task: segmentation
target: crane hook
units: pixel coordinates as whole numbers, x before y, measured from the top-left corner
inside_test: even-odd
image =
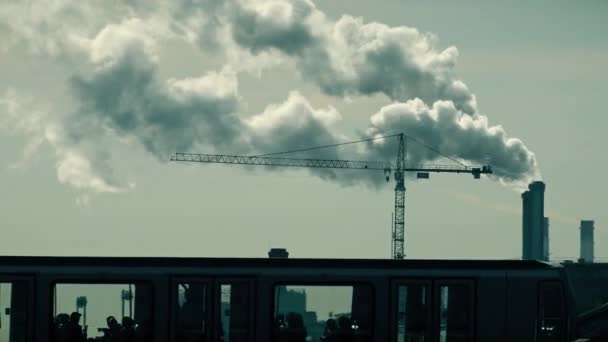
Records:
[[[389,168],[385,168],[384,171],[387,184],[390,181],[391,169]]]

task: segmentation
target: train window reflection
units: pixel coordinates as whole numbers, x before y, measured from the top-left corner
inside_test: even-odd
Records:
[[[439,332],[440,342],[465,342],[471,340],[471,305],[470,290],[468,286],[463,284],[445,285],[439,287]]]
[[[199,283],[194,282],[190,283],[182,283],[178,284],[177,330],[177,341],[185,342],[206,341],[208,337],[208,313],[207,309],[208,295],[208,288],[206,283]]]
[[[424,284],[409,284],[398,286],[398,323],[397,342],[425,342],[429,333],[429,326],[428,287]]]
[[[152,290],[150,285],[146,284],[56,284],[54,291],[54,308],[52,340],[56,342],[104,341],[115,342],[148,341],[152,335],[151,326],[152,318]]]
[[[356,285],[354,286],[275,286],[274,331],[273,335],[275,342],[364,342],[371,341],[372,333],[373,303],[373,292],[370,285]]]
[[[13,342],[19,342],[26,341],[27,333],[27,285],[23,282],[16,281],[14,282],[0,282],[0,341]]]

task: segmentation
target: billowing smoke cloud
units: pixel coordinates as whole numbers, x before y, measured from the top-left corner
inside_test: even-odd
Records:
[[[7,41],[3,42],[7,48],[15,48],[23,46],[31,52],[44,57],[62,55],[66,58],[66,51],[73,50],[75,45],[84,37],[93,35],[110,23],[132,13],[133,9],[129,1],[112,1],[110,5],[107,1],[99,0],[76,2],[69,0],[50,0],[48,1],[4,1],[0,6],[0,32],[7,32]]]
[[[371,136],[376,136],[390,130],[409,133],[415,139],[429,145],[447,155],[478,164],[490,163],[493,168],[494,176],[505,182],[517,182],[527,175],[536,176],[537,165],[535,157],[519,139],[509,138],[501,126],[489,126],[487,117],[480,115],[469,115],[457,109],[452,101],[437,101],[432,106],[428,106],[419,98],[402,103],[395,103],[382,108],[371,117],[371,124],[367,133]],[[408,164],[419,164],[441,158],[439,154],[411,140],[407,147]],[[395,156],[395,146],[382,140],[376,140],[370,147],[370,153],[388,158]]]
[[[263,112],[246,120],[251,145],[258,151],[271,151],[276,150],[278,145],[285,150],[299,149],[303,146],[318,146],[334,144],[339,140],[331,130],[332,125],[341,119],[339,112],[331,106],[325,109],[315,109],[300,93],[293,91],[285,102],[277,105],[273,104],[268,106]],[[329,150],[330,155],[325,155],[326,158],[338,158],[336,150]]]
[[[79,196],[79,201],[86,202],[88,198],[87,194],[91,192],[101,192],[118,193],[128,188],[129,184],[124,184],[116,178],[110,165],[108,152],[95,146],[99,141],[88,141],[82,144],[74,144],[66,139],[66,133],[61,123],[45,111],[32,105],[31,100],[20,97],[13,91],[8,91],[0,97],[0,127],[12,133],[19,132],[25,134],[30,140],[24,151],[23,159],[11,166],[16,168],[24,166],[29,159],[33,158],[43,144],[48,144],[53,150],[57,160],[56,165],[57,177],[60,182],[68,185],[82,192]]]
[[[88,78],[77,76],[71,79],[71,87],[80,104],[69,125],[75,125],[73,138],[77,140],[88,139],[81,132],[87,133],[94,129],[106,128],[121,137],[137,139],[146,149],[162,159],[175,152],[192,150],[197,143],[205,142],[218,147],[231,147],[242,131],[241,121],[236,115],[239,105],[236,75],[228,70],[217,73],[211,72],[201,77],[180,79],[172,79],[162,82],[156,79],[155,66],[148,61],[129,53],[111,65],[97,70]]]
[[[229,14],[234,40],[243,47],[255,52],[270,50],[279,51],[294,59],[302,75],[316,83],[327,94],[339,96],[384,94],[394,100],[402,101],[415,98],[431,103],[439,99],[452,100],[459,109],[471,114],[476,111],[475,98],[464,83],[453,77],[452,72],[459,52],[454,46],[440,51],[436,46],[436,37],[409,27],[391,27],[378,23],[363,23],[362,19],[345,15],[336,21],[331,21],[308,0],[284,1],[236,1]]]
[[[297,148],[305,144],[329,144],[337,141],[328,128],[341,117],[335,108],[315,109],[299,92],[292,92],[284,103],[270,105],[260,114],[248,117],[242,114],[243,104],[238,92],[237,74],[228,67],[219,72],[210,72],[202,76],[162,81],[157,78],[158,68],[154,52],[141,47],[150,37],[130,40],[138,34],[125,34],[123,28],[114,30],[103,30],[92,43],[91,58],[99,67],[89,76],[78,75],[71,78],[70,86],[80,106],[69,120],[73,139],[84,140],[95,129],[108,129],[121,137],[137,139],[146,149],[163,160],[176,151],[189,151],[201,146],[207,148],[227,150],[242,153],[269,150],[281,146],[285,148]],[[112,43],[113,53],[104,58],[97,57],[97,49],[107,53],[108,49],[96,45],[98,38]],[[115,43],[122,37],[130,37],[122,44]]]
[[[78,17],[50,32],[42,29],[50,19],[42,12],[43,2],[34,4],[39,17],[17,20],[9,19],[0,30],[8,30],[13,41],[24,41],[51,56],[69,55],[83,65],[65,80],[74,102],[73,110],[66,115],[35,121],[27,133],[40,136],[31,146],[46,142],[55,148],[57,156],[57,171],[59,180],[84,191],[118,192],[128,188],[130,183],[118,181],[112,167],[111,149],[99,142],[135,143],[161,160],[178,151],[204,151],[224,153],[254,154],[336,143],[349,140],[346,134],[338,132],[334,124],[342,118],[334,107],[317,108],[298,92],[293,90],[283,103],[270,104],[260,113],[248,113],[246,100],[239,93],[239,72],[250,71],[251,64],[263,69],[283,62],[294,67],[305,80],[314,84],[324,93],[339,98],[383,94],[393,102],[372,115],[363,137],[371,137],[401,131],[455,158],[472,163],[491,163],[499,181],[512,184],[539,176],[535,156],[520,140],[508,137],[502,127],[490,125],[487,118],[479,113],[474,94],[452,73],[459,53],[455,47],[439,49],[435,36],[407,27],[392,27],[379,23],[364,23],[362,19],[344,16],[336,20],[329,19],[308,0],[209,1],[184,0],[173,2],[128,2],[110,10],[97,12],[79,2],[57,1],[53,11],[60,17],[69,14]],[[223,54],[227,61],[221,69],[187,77],[163,79],[161,71],[163,44],[175,40],[198,47],[203,54],[212,47],[214,55]],[[378,140],[355,153],[357,159],[378,160],[395,159],[395,145]],[[362,182],[375,185],[377,178],[363,172],[339,177],[331,170],[315,170],[317,176],[347,184]],[[410,144],[407,157],[410,163],[434,161],[438,154]],[[352,157],[337,150],[327,150],[321,155],[311,153],[297,156],[343,159]],[[2,15],[20,12],[12,5],[0,9]],[[20,25],[30,20],[34,31],[23,30]],[[87,28],[81,31],[73,30],[80,25]]]
[[[502,126],[489,126],[488,118],[478,113],[475,97],[464,83],[452,74],[459,52],[454,46],[442,50],[436,48],[437,40],[433,35],[407,27],[392,27],[379,23],[364,23],[361,19],[345,15],[336,21],[330,20],[308,0],[292,1],[236,1],[230,9],[229,15],[234,42],[254,53],[277,51],[294,60],[300,73],[330,95],[341,96],[383,94],[397,102],[384,107],[371,117],[371,123],[367,132],[368,136],[377,136],[387,132],[403,132],[451,156],[474,163],[491,163],[497,178],[508,183],[539,177],[536,158],[520,140],[508,137]],[[379,140],[361,157],[366,159],[395,158],[395,146]],[[408,154],[409,162],[414,164],[437,159],[440,155],[419,145],[411,144]]]

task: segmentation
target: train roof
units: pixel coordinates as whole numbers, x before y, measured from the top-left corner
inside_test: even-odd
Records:
[[[491,260],[415,259],[394,260],[390,259],[333,259],[291,258],[219,258],[169,257],[104,257],[50,256],[0,256],[0,266],[32,266],[49,267],[94,266],[125,267],[253,267],[257,268],[272,267],[307,268],[311,267],[320,268],[344,268],[401,269],[405,268],[412,269],[486,269],[490,270],[511,269],[519,270],[536,269],[550,269],[558,266],[547,263],[533,260]]]

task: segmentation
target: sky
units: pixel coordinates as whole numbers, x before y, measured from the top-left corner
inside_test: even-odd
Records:
[[[521,190],[531,179],[546,181],[545,213],[550,219],[550,253],[553,260],[578,258],[580,219],[596,220],[596,258],[608,260],[608,238],[604,175],[608,172],[604,138],[608,45],[607,2],[599,1],[480,2],[476,1],[315,1],[142,1],[78,2],[59,0],[22,2],[10,1],[0,5],[0,204],[1,226],[0,255],[49,255],[265,257],[269,247],[287,247],[292,257],[389,258],[394,183],[385,184],[383,173],[313,172],[306,170],[275,171],[234,166],[168,163],[172,152],[236,154],[268,153],[355,140],[402,131],[468,164],[491,163],[496,174],[475,181],[470,175],[432,174],[429,181],[406,180],[406,255],[410,258],[443,258],[500,259],[521,257]],[[356,149],[330,150],[310,157],[394,160],[395,144],[376,141]],[[413,145],[408,156],[411,162],[444,163]]]

